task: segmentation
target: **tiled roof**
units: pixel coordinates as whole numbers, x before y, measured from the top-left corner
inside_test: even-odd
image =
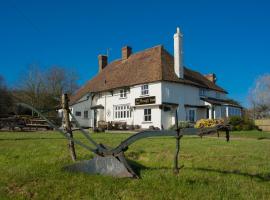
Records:
[[[95,92],[106,91],[118,88],[146,83],[161,81],[167,81],[193,85],[200,87],[211,89],[227,93],[225,90],[210,81],[201,74],[187,68],[184,69],[184,79],[179,79],[176,75],[174,71],[174,61],[173,56],[168,53],[161,45],[159,45],[131,55],[125,60],[117,60],[110,63],[99,73],[95,77],[90,80],[74,94],[71,98],[71,104],[73,104],[81,98],[86,94],[90,92]]]
[[[207,102],[211,104],[218,105],[228,105],[230,106],[242,108],[242,107],[239,103],[234,101],[235,100],[227,99],[219,99],[211,97],[201,97],[200,99]]]

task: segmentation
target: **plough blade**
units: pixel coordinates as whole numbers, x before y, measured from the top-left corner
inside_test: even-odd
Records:
[[[135,173],[127,163],[127,162],[123,155],[121,155],[117,157],[111,156],[104,156],[106,157],[96,156],[90,160],[86,160],[69,165],[63,168],[66,170],[72,172],[81,172],[89,174],[97,174],[110,176],[122,178],[126,177],[131,178],[136,178],[138,177]]]

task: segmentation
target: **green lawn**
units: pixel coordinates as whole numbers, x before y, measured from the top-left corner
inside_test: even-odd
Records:
[[[141,179],[118,179],[110,177],[94,176],[78,173],[70,173],[60,169],[71,162],[67,149],[67,142],[60,134],[53,132],[32,132],[24,133],[18,132],[14,133],[0,132],[0,199],[71,199],[75,200],[80,199],[246,199],[270,199],[270,133],[254,132],[233,132],[231,141],[227,143],[224,138],[208,137],[201,139],[197,137],[184,137],[181,141],[180,161],[184,166],[177,177],[172,174],[173,157],[175,149],[175,140],[171,138],[150,138],[141,140],[132,145],[126,153],[128,158],[144,166],[140,172]],[[97,141],[113,146],[117,145],[122,140],[126,138],[131,134],[101,134],[92,134]],[[77,146],[78,160],[89,159],[94,155]],[[86,142],[81,134],[76,133],[75,137]]]

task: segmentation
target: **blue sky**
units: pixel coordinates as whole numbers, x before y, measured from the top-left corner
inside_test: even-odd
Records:
[[[270,71],[270,3],[266,1],[234,1],[230,0],[222,1],[197,0],[175,1],[168,0],[164,1],[155,0],[133,1],[104,0],[100,1],[79,0],[67,1],[35,0],[31,1],[27,0],[22,1],[16,0],[0,0],[0,74],[5,77],[6,81],[11,87],[19,83],[18,79],[31,63],[39,64],[43,69],[53,65],[57,65],[67,68],[76,69],[80,77],[80,84],[84,83],[96,74],[98,69],[97,62],[97,54],[105,54],[107,49],[111,48],[109,61],[121,57],[121,47],[125,45],[131,45],[134,52],[160,44],[173,53],[173,35],[178,25],[184,34],[184,62],[186,66],[205,74],[215,72],[218,78],[218,84],[228,90],[231,97],[247,105],[247,94],[256,77]]]

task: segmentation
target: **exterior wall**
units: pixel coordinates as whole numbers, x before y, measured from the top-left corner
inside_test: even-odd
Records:
[[[186,113],[185,104],[194,105],[203,105],[203,104],[199,97],[199,88],[194,87],[189,85],[180,84],[168,82],[163,82],[162,85],[162,102],[174,103],[179,104],[178,109],[178,116],[179,120],[186,120]]]
[[[167,111],[161,110],[161,126],[165,129],[169,129],[174,123],[175,125],[175,110],[171,110]]]
[[[177,107],[178,113],[178,119],[182,121],[187,121],[187,112],[191,109],[195,110],[195,121],[207,117],[207,109],[198,107],[199,106],[209,106],[210,109],[209,114],[209,118],[222,118],[222,106],[214,106],[201,100],[199,93],[200,89],[194,86],[169,82],[156,82],[148,84],[149,90],[149,95],[141,95],[141,85],[138,85],[127,88],[126,97],[120,97],[120,89],[117,89],[111,92],[103,92],[94,94],[93,97],[90,95],[86,95],[77,102],[79,103],[72,105],[72,112],[75,116],[76,111],[81,111],[81,116],[76,118],[82,126],[89,127],[94,127],[94,110],[91,110],[91,106],[95,106],[100,105],[104,107],[104,109],[97,109],[97,121],[106,121],[125,122],[130,125],[139,125],[143,128],[148,128],[151,126],[167,129],[175,123],[175,110]],[[130,108],[131,116],[124,118],[116,118],[115,113],[116,106],[127,106]],[[135,99],[149,96],[155,96],[156,101],[154,104],[140,105],[135,105]],[[214,98],[226,98],[226,94],[220,93],[217,95],[216,91],[207,90],[205,95]],[[144,109],[149,108],[151,109],[151,122],[144,122]],[[170,109],[167,110],[159,108],[161,104],[169,105]],[[84,111],[88,111],[88,118],[84,119]],[[223,113],[228,114],[228,110],[223,110]],[[185,107],[186,104],[190,105],[192,107]]]
[[[226,112],[222,106],[215,106],[201,100],[200,99],[200,88],[188,85],[180,84],[169,82],[162,82],[162,102],[174,103],[178,104],[178,116],[179,120],[183,121],[187,121],[187,114],[189,110],[195,110],[195,121],[203,118],[207,118],[207,109],[198,107],[199,106],[209,106],[209,111],[208,115],[210,119],[214,118],[218,119],[224,117]],[[205,96],[215,98],[222,99],[226,99],[226,94],[224,93],[211,90],[205,90]],[[164,127],[168,127],[173,124],[174,124],[174,120],[168,119],[170,114],[165,114],[161,116],[161,122],[166,126]],[[191,106],[189,107],[185,107],[186,104]]]
[[[76,118],[82,126],[88,126],[93,127],[94,125],[93,118],[94,120],[94,110],[90,110],[90,106],[101,105],[105,108],[103,109],[97,109],[97,121],[112,121],[125,122],[131,125],[139,125],[143,128],[149,128],[149,126],[153,126],[161,128],[161,118],[160,120],[161,112],[159,106],[161,103],[161,85],[160,81],[155,83],[148,83],[149,91],[149,95],[141,95],[141,85],[133,86],[127,89],[127,93],[125,98],[120,97],[120,89],[117,89],[111,92],[104,92],[94,95],[92,103],[91,101],[91,97],[86,101],[86,96],[79,100],[80,103],[74,104],[72,107],[72,112],[75,116],[75,111],[82,111],[82,116]],[[115,116],[115,106],[130,106],[131,110],[129,111],[132,113],[130,117],[123,119],[117,119]],[[155,96],[156,100],[155,104],[144,105],[140,106],[135,106],[135,98],[146,97],[148,96]],[[144,122],[144,108],[151,108],[151,122]],[[83,113],[85,110],[89,110],[89,119],[84,119],[83,117]]]
[[[77,120],[80,124],[81,126],[86,127],[90,127],[92,122],[91,119],[92,119],[91,114],[91,108],[90,110],[91,104],[91,97],[88,93],[88,95],[86,95],[79,100],[78,103],[71,106],[71,113],[75,116]],[[88,118],[84,118],[84,111],[88,111]],[[81,112],[81,116],[77,116],[74,114],[78,111]]]
[[[206,96],[219,99],[226,99],[227,98],[225,93],[220,92],[212,90],[207,90],[206,92]]]
[[[205,119],[207,116],[207,112],[206,114],[207,110],[207,109],[202,108],[198,108],[197,111],[197,120],[201,119]]]
[[[98,114],[98,120],[111,121],[116,121],[125,122],[128,124],[139,125],[142,123],[138,123],[143,120],[143,108],[149,108],[147,107],[154,109],[153,111],[157,114],[156,108],[151,108],[154,106],[152,105],[146,105],[142,107],[136,108],[132,110],[132,114],[130,118],[122,119],[116,119],[114,114],[115,108],[115,106],[126,105],[133,107],[135,106],[135,98],[143,97],[145,97],[141,95],[141,85],[135,85],[137,86],[130,87],[125,98],[121,98],[120,95],[120,89],[114,90],[113,93],[108,92],[104,92],[98,98],[94,98],[94,100],[93,104],[96,105],[100,105],[100,104],[104,106],[104,111]],[[148,84],[149,88],[149,94],[145,96],[155,96],[156,98],[156,103],[154,104],[160,104],[161,102],[161,83],[150,83]],[[155,126],[160,127],[160,121],[156,120],[151,123],[142,124],[142,127],[146,127],[147,125],[147,128],[151,125]],[[154,116],[154,114],[151,115]],[[155,119],[154,117],[153,120]]]
[[[134,111],[133,116],[134,124],[137,125],[135,124],[141,125],[142,128],[149,128],[149,126],[153,126],[156,127],[161,128],[161,122],[160,118],[161,114],[161,108],[160,110],[158,106],[153,106],[147,105],[149,106],[143,106],[137,107]],[[145,122],[144,119],[144,108],[151,108],[151,121],[149,122]]]

